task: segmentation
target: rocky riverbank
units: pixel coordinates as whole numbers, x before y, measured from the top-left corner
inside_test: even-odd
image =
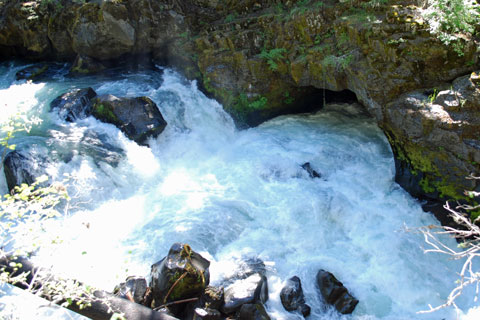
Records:
[[[240,126],[253,125],[279,114],[303,111],[306,103],[310,105],[312,96],[321,107],[321,90],[354,93],[356,97],[376,119],[390,141],[397,162],[397,181],[414,195],[440,203],[448,199],[462,199],[464,190],[479,190],[478,180],[466,180],[466,176],[480,172],[478,77],[473,72],[478,69],[478,43],[475,31],[464,34],[452,44],[443,42],[432,32],[421,1],[278,1],[270,0],[217,1],[213,0],[163,1],[142,0],[116,1],[45,0],[28,1],[15,0],[0,2],[0,45],[2,59],[18,57],[33,59],[76,60],[72,70],[78,73],[95,72],[126,56],[152,59],[160,63],[178,67],[189,77],[201,80],[204,90],[220,101]]]

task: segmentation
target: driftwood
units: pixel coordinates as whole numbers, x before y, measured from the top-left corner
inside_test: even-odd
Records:
[[[93,299],[89,301],[90,305],[84,306],[81,310],[74,299],[67,307],[69,309],[73,311],[95,320],[109,320],[112,315],[112,311],[122,315],[129,320],[180,320],[164,313],[158,312],[144,306],[116,296],[108,292],[101,290],[95,290],[93,293]],[[37,277],[41,270],[44,274],[46,272],[35,266],[28,259],[20,257],[2,257],[0,260],[0,268],[14,276],[22,273],[26,273],[26,281],[16,283],[15,286],[25,289],[40,288],[43,286],[43,279],[56,279],[52,274]],[[64,300],[54,302],[60,304],[66,301]],[[44,296],[48,299],[50,297]]]

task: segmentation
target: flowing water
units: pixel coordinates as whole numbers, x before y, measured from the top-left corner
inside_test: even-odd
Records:
[[[317,113],[275,118],[255,128],[239,131],[217,102],[205,97],[195,85],[168,68],[139,72],[118,71],[107,76],[72,78],[64,77],[67,67],[51,80],[40,84],[14,80],[15,72],[25,66],[15,63],[0,64],[0,101],[3,117],[20,111],[42,118],[43,122],[28,134],[18,133],[15,139],[18,148],[27,148],[55,160],[46,169],[49,174],[59,179],[68,173],[76,182],[68,189],[73,198],[72,207],[64,218],[50,222],[41,236],[58,244],[44,246],[35,258],[38,263],[53,264],[56,271],[109,291],[128,274],[147,275],[151,264],[164,257],[173,242],[186,242],[211,261],[211,283],[218,284],[232,272],[240,259],[259,258],[266,263],[269,289],[268,313],[275,319],[303,319],[297,315],[284,311],[279,298],[279,293],[285,280],[296,274],[302,280],[307,302],[312,308],[312,319],[456,319],[456,313],[450,308],[431,314],[416,314],[421,310],[443,303],[455,283],[459,263],[440,255],[422,253],[423,237],[414,232],[406,232],[406,227],[412,228],[438,223],[432,215],[423,212],[419,204],[395,183],[393,156],[384,135],[358,105],[332,104]],[[146,95],[156,102],[169,125],[158,138],[149,140],[150,148],[141,146],[129,140],[114,126],[102,123],[91,117],[74,123],[66,123],[48,110],[50,101],[70,89],[92,86],[98,93],[132,97]],[[353,315],[341,316],[330,308],[324,308],[314,282],[319,268],[333,272],[360,301]],[[464,297],[460,299],[460,317],[474,319],[473,301]],[[311,179],[301,165],[308,162],[322,177]],[[47,238],[61,231],[57,242]],[[5,180],[1,191],[6,192]]]

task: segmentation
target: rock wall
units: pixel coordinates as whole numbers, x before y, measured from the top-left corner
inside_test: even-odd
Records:
[[[129,55],[146,54],[163,63],[178,67],[189,77],[201,80],[204,90],[222,102],[225,108],[236,120],[239,125],[254,124],[281,113],[298,111],[304,98],[314,88],[352,91],[384,130],[392,146],[397,163],[397,180],[415,195],[441,201],[447,198],[462,199],[464,190],[480,188],[476,181],[463,178],[480,172],[480,147],[478,121],[479,116],[478,84],[469,75],[478,68],[478,40],[466,33],[458,46],[446,45],[430,32],[428,23],[421,15],[423,1],[301,0],[278,1],[274,0],[118,0],[112,1],[54,0],[30,1],[14,0],[0,2],[0,56],[7,58],[17,56],[35,59],[73,59],[78,55],[103,62]]]

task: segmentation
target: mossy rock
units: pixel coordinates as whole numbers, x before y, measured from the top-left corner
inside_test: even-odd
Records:
[[[209,269],[210,262],[197,253],[192,250],[188,244],[175,243],[171,247],[167,256],[160,261],[152,265],[150,287],[152,291],[153,299],[152,307],[157,307],[166,303],[179,300],[196,297],[200,297],[209,283]]]

